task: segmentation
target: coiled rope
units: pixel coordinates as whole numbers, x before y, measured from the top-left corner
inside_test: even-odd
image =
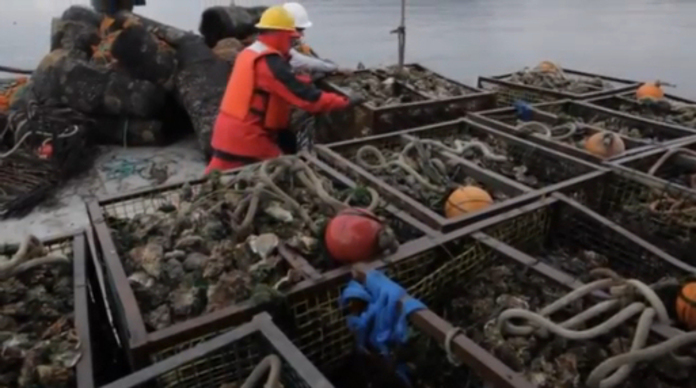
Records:
[[[362,146],[356,153],[356,162],[362,167],[374,172],[385,172],[394,167],[404,170],[420,183],[426,189],[437,192],[445,192],[448,179],[446,166],[438,159],[431,157],[430,151],[434,148],[460,155],[471,149],[479,149],[485,159],[499,162],[508,160],[506,156],[493,153],[487,144],[476,140],[469,141],[455,140],[453,148],[440,141],[431,139],[421,139],[408,136],[409,141],[400,152],[395,152],[389,161],[382,151],[371,145]],[[419,156],[418,161],[413,160],[408,155],[415,150]],[[413,165],[417,165],[428,177],[421,175]],[[369,162],[365,159],[370,155],[377,161],[373,163]]]
[[[82,124],[90,123],[92,121],[84,115],[69,108],[65,108],[48,105],[41,105],[35,100],[31,100],[21,109],[13,111],[9,114],[7,124],[0,135],[0,140],[2,140],[8,132],[13,133],[15,138],[14,146],[8,151],[4,153],[0,153],[0,159],[4,159],[12,155],[19,150],[22,145],[32,136],[39,136],[44,137],[42,144],[45,144],[55,138],[60,139],[64,139],[72,137],[79,134],[81,129]],[[39,129],[30,129],[23,133],[25,127],[30,126],[34,122],[38,124]],[[53,132],[48,132],[55,127],[61,128]]]
[[[537,134],[543,137],[560,141],[570,138],[578,132],[578,125],[574,123],[565,123],[557,126],[551,127],[543,123],[535,121],[530,121],[521,124],[516,127],[517,130],[523,133],[532,134]],[[558,134],[559,130],[562,133]]]
[[[282,363],[280,359],[277,355],[269,355],[262,360],[253,370],[242,386],[239,388],[256,388],[260,387],[259,384],[264,375],[268,374],[266,382],[263,386],[263,388],[281,388],[280,377]]]
[[[501,332],[519,336],[535,335],[544,338],[549,337],[549,332],[570,340],[588,340],[607,334],[636,315],[641,314],[629,352],[625,354],[608,359],[592,371],[587,380],[587,386],[591,388],[612,388],[624,381],[632,371],[637,362],[656,359],[669,354],[673,351],[696,341],[695,337],[687,335],[678,336],[676,341],[645,348],[650,330],[655,318],[662,324],[670,324],[666,308],[654,290],[659,284],[649,286],[635,279],[624,279],[608,269],[596,269],[590,274],[610,277],[592,282],[569,293],[536,313],[528,310],[516,308],[503,311],[497,319],[497,326]],[[591,293],[607,288],[612,298],[597,304],[560,323],[553,322],[548,317]],[[621,309],[603,322],[585,330],[574,329],[589,320],[616,309]],[[675,357],[676,361],[690,365],[696,361],[687,357]],[[511,319],[522,319],[526,324],[512,324]],[[636,300],[640,295],[649,305]]]
[[[648,172],[648,175],[655,175],[657,171],[661,168],[664,163],[672,157],[678,154],[686,154],[692,156],[696,156],[696,151],[685,148],[676,148],[670,150],[663,155],[659,160],[655,162]]]
[[[271,195],[281,200],[301,217],[306,224],[318,231],[313,223],[313,219],[300,204],[277,185],[276,181],[280,178],[286,179],[290,176],[294,177],[308,190],[324,203],[329,206],[337,213],[350,207],[349,203],[350,197],[343,203],[330,194],[333,190],[331,183],[321,177],[306,163],[297,156],[282,156],[242,170],[236,177],[229,182],[228,187],[234,186],[241,182],[254,183],[251,187],[245,190],[246,196],[238,205],[234,212],[234,219],[240,219],[244,213],[243,221],[238,225],[232,225],[235,230],[248,231],[252,225],[259,206],[262,194]],[[370,195],[371,201],[366,209],[373,212],[380,203],[380,197],[374,189],[366,188]]]

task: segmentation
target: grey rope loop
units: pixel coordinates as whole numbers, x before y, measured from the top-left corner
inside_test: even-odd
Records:
[[[281,366],[281,359],[276,355],[269,355],[262,360],[253,370],[242,386],[239,388],[257,388],[259,383],[264,375],[268,372],[268,377],[265,384],[264,383],[263,388],[281,388],[280,380]]]
[[[555,140],[564,140],[571,137],[577,133],[578,127],[577,123],[567,123],[552,127],[537,121],[530,121],[521,124],[516,127],[516,130],[526,133],[538,134],[543,137]],[[557,135],[553,133],[562,129],[566,131]]]
[[[636,363],[650,361],[670,354],[679,349],[689,345],[696,344],[696,332],[689,332],[673,337],[668,340],[652,346],[637,350],[632,349],[630,352],[613,357],[606,360],[596,367],[590,374],[587,380],[587,385],[590,387],[606,388],[615,386],[616,384],[603,383],[609,380],[604,377],[612,371],[623,367],[627,365],[635,365]],[[696,365],[696,361],[691,357],[674,357],[674,359],[681,362],[685,366],[692,366]],[[615,383],[612,379],[609,383]]]
[[[457,327],[452,327],[446,334],[444,342],[444,346],[446,354],[448,360],[453,366],[458,367],[464,363],[462,361],[457,359],[452,350],[452,341],[457,335],[464,334],[463,328]]]
[[[542,338],[548,337],[549,332],[570,340],[587,340],[608,334],[612,330],[625,323],[635,315],[640,314],[639,320],[629,352],[623,355],[611,358],[596,368],[588,378],[587,385],[591,388],[612,388],[620,384],[629,376],[637,362],[637,358],[620,358],[641,352],[646,345],[651,327],[655,319],[664,324],[670,323],[666,308],[654,289],[662,286],[666,282],[657,282],[652,287],[634,279],[625,280],[609,269],[597,269],[590,273],[595,276],[600,275],[610,277],[592,282],[574,290],[542,309],[537,313],[519,308],[504,310],[497,319],[497,326],[500,331],[519,336],[537,335]],[[560,323],[552,321],[547,317],[595,291],[608,288],[612,298],[601,302]],[[574,330],[581,324],[618,308],[620,310],[603,322],[584,330]],[[668,354],[676,348],[668,348],[668,351],[655,351],[647,353],[654,359]],[[682,364],[696,363],[696,361],[688,357],[674,357]],[[527,324],[513,324],[510,319],[524,319]],[[641,296],[649,305],[635,300],[636,296]],[[684,346],[685,342],[679,342],[680,346]],[[607,362],[619,358],[620,361]]]
[[[392,167],[398,167],[412,176],[426,189],[437,192],[444,192],[448,189],[442,183],[446,182],[446,169],[443,163],[439,160],[428,156],[427,148],[422,146],[430,146],[457,154],[462,154],[473,147],[480,150],[484,158],[495,161],[507,161],[507,156],[495,154],[486,144],[476,140],[469,141],[455,140],[455,147],[450,147],[437,140],[416,138],[412,136],[406,136],[408,142],[391,160],[387,160],[382,151],[371,145],[363,145],[356,153],[357,164],[370,171],[385,171]],[[407,155],[415,149],[419,155],[424,157],[419,166],[424,173],[434,180],[440,181],[441,185],[434,183],[427,177],[418,172],[412,165],[411,160]],[[376,161],[372,163],[365,160],[368,155],[373,156]]]

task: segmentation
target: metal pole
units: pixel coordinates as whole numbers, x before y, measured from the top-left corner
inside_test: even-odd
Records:
[[[399,71],[402,71],[403,69],[405,58],[405,51],[406,29],[405,24],[406,4],[406,0],[401,0],[401,18],[399,38]]]
[[[406,0],[401,0],[401,19],[399,27],[391,32],[397,34],[398,38],[398,73],[401,73],[403,69],[405,58],[405,51],[406,29],[405,25],[406,5]]]

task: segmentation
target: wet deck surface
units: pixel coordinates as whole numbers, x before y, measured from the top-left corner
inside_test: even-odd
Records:
[[[661,79],[679,85],[672,93],[696,99],[696,78],[692,76],[692,66],[696,61],[696,52],[686,49],[695,30],[696,2],[688,0],[597,0],[575,1],[541,0],[409,0],[407,20],[407,61],[420,63],[455,79],[474,84],[478,75],[492,75],[511,71],[549,59],[572,68],[639,80]],[[398,24],[400,0],[304,0],[315,26],[308,31],[308,41],[319,53],[342,64],[353,66],[360,61],[369,66],[394,63],[396,59],[396,37],[388,32]],[[199,176],[203,169],[203,159],[190,141],[162,149],[113,149],[102,156],[91,175],[63,190],[52,207],[39,209],[25,219],[0,222],[0,237],[10,240],[28,231],[43,236],[86,225],[86,215],[80,197],[121,192],[146,186],[151,183],[138,174],[119,177],[110,166],[128,160],[137,165],[142,158],[156,155],[165,159],[170,155],[177,162],[171,167],[177,171],[168,181]],[[0,20],[0,58],[3,65],[33,68],[49,48],[50,20],[72,4],[86,4],[88,0],[4,0]],[[197,30],[200,14],[205,7],[226,4],[228,0],[147,0],[149,6],[136,9],[141,14],[190,30]],[[237,0],[241,4],[279,4],[282,0]]]
[[[196,145],[195,139],[189,138],[168,147],[158,148],[142,147],[125,149],[118,147],[103,147],[101,154],[90,172],[69,182],[50,199],[23,218],[6,220],[0,223],[0,242],[20,240],[27,233],[32,233],[40,237],[45,237],[60,234],[89,226],[89,222],[85,204],[86,200],[100,196],[119,194],[161,183],[168,183],[200,177],[205,167],[205,162]]]

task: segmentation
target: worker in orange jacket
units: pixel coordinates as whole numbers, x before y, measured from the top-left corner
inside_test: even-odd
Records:
[[[348,108],[362,102],[360,97],[344,97],[340,95],[321,91],[312,85],[301,81],[294,75],[289,63],[289,54],[294,39],[298,38],[293,17],[281,6],[267,8],[256,27],[260,30],[257,40],[238,55],[228,84],[212,134],[212,157],[206,169],[206,174],[214,170],[226,170],[280,156],[283,152],[278,142],[280,136],[289,126],[291,105],[312,113],[324,113]]]

